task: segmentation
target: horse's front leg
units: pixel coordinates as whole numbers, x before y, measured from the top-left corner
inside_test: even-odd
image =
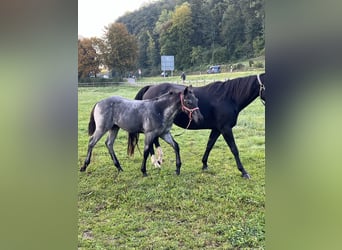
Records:
[[[176,156],[176,174],[179,175],[180,173],[181,164],[180,153],[179,146],[177,142],[175,141],[170,133],[170,132],[161,137],[162,139],[172,146],[175,152]]]
[[[143,159],[141,167],[141,172],[142,172],[144,177],[148,176],[147,173],[146,166],[146,162],[149,154],[149,150],[144,149]]]
[[[147,174],[146,167],[146,163],[149,153],[153,152],[153,144],[152,146],[153,139],[150,138],[152,137],[147,134],[145,134],[145,143],[144,148],[143,159],[141,167],[141,172],[142,172],[144,177],[148,176]]]

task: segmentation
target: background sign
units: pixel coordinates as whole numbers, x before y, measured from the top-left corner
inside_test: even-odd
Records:
[[[161,70],[164,71],[168,70],[173,71],[174,69],[174,56],[161,56]]]

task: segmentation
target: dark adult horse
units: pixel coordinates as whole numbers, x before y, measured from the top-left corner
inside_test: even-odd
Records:
[[[160,96],[150,100],[131,100],[118,96],[113,96],[96,103],[91,112],[90,120],[88,128],[88,133],[90,136],[87,155],[83,165],[80,170],[81,172],[85,171],[90,162],[93,148],[105,133],[109,131],[109,134],[105,143],[108,149],[114,164],[119,171],[123,171],[119,162],[114,152],[113,145],[119,130],[121,128],[129,132],[130,134],[141,133],[145,134],[144,156],[141,167],[141,170],[144,176],[147,176],[146,167],[146,161],[149,153],[153,154],[153,142],[156,138],[160,137],[173,147],[176,155],[176,173],[180,174],[181,163],[178,144],[173,138],[170,132],[175,116],[182,110],[190,110],[195,121],[199,121],[202,117],[198,107],[198,100],[194,94],[191,86],[181,90],[175,89],[170,89]],[[137,140],[132,141],[128,148],[128,153],[133,154]]]
[[[237,167],[244,178],[250,178],[250,176],[244,168],[240,160],[238,149],[236,145],[232,129],[236,124],[239,113],[254,100],[259,96],[264,104],[265,98],[265,72],[263,74],[237,78],[223,82],[220,81],[211,83],[205,86],[193,88],[194,93],[199,100],[198,105],[203,115],[204,119],[198,122],[193,122],[189,124],[189,119],[187,115],[182,112],[178,114],[173,122],[180,127],[194,130],[203,129],[211,129],[211,131],[205,152],[202,159],[203,166],[202,169],[204,170],[208,168],[207,162],[210,152],[218,138],[222,134],[224,138],[235,158]],[[186,86],[167,83],[162,84],[146,86],[139,91],[135,98],[140,100],[152,98],[161,94],[165,93],[171,88],[177,88],[181,90]],[[155,142],[156,147],[160,146],[157,138]]]

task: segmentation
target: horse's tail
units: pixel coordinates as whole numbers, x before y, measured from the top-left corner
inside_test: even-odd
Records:
[[[88,134],[89,136],[93,135],[93,134],[95,131],[96,130],[96,126],[94,118],[94,110],[96,106],[95,104],[91,112],[90,119],[88,126]]]
[[[128,141],[127,154],[130,156],[132,156],[134,153],[135,146],[138,144],[139,138],[139,133],[128,133]]]
[[[137,100],[143,100],[143,96],[151,86],[152,85],[148,85],[146,86],[139,90],[139,91],[136,95],[134,99]]]

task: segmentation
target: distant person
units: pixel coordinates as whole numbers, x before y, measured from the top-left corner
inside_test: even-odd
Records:
[[[186,77],[185,72],[183,72],[182,71],[181,78],[184,84]]]

